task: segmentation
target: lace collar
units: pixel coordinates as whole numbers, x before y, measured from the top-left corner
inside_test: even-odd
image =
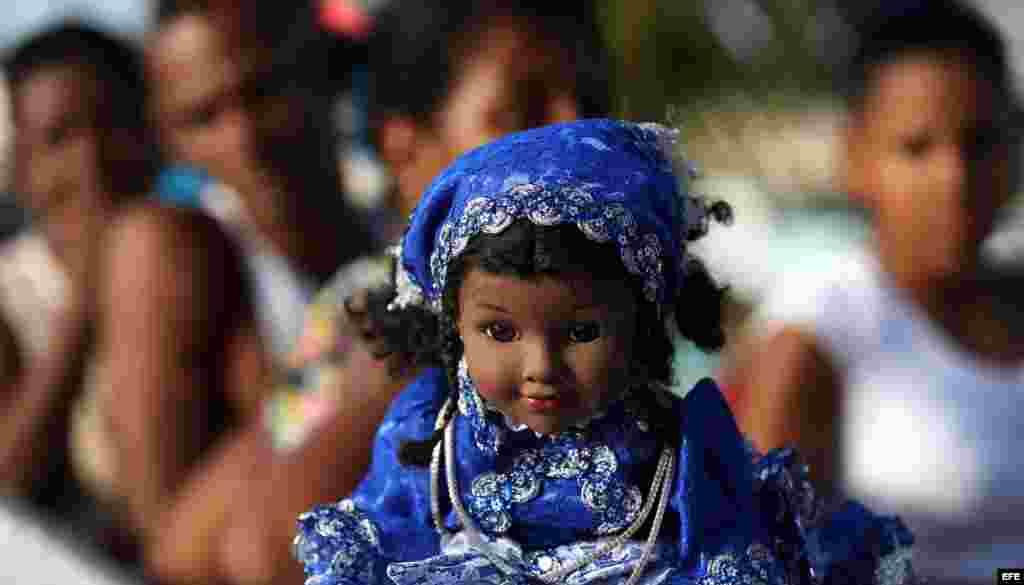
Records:
[[[571,429],[555,434],[544,434],[531,430],[526,424],[516,423],[509,417],[484,399],[480,394],[475,383],[470,376],[466,362],[464,357],[459,363],[457,374],[459,388],[457,405],[460,414],[468,419],[472,428],[474,443],[483,454],[497,455],[508,433],[529,433],[543,442],[557,443],[576,442],[582,440],[589,429],[609,418],[611,412],[624,409],[639,429],[645,432],[649,430],[649,424],[641,410],[634,407],[631,391],[607,408],[573,424]]]

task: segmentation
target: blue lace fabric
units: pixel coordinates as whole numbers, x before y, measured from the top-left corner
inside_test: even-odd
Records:
[[[581,558],[631,524],[649,494],[662,442],[636,406],[642,397],[635,392],[578,429],[545,437],[514,425],[486,407],[467,376],[460,376],[455,424],[456,474],[461,501],[481,532],[462,528],[447,496],[448,486],[441,472],[441,509],[448,535],[440,537],[431,516],[430,469],[402,465],[396,456],[403,441],[427,439],[449,392],[443,371],[434,369],[425,373],[394,402],[376,437],[371,471],[351,497],[333,505],[319,506],[300,517],[294,552],[305,567],[307,585],[377,584],[416,585],[467,583],[515,584],[536,583],[541,574]],[[853,501],[827,510],[815,499],[804,469],[792,451],[776,451],[759,457],[742,438],[715,384],[705,379],[682,399],[667,395],[657,397],[680,423],[682,431],[669,503],[653,557],[639,582],[643,584],[759,585],[865,583],[900,584],[915,583],[908,556],[913,539],[898,519],[877,517]],[[576,584],[623,583],[644,553],[643,532],[620,548],[569,573],[562,582]]]
[[[673,153],[678,132],[655,124],[637,124],[607,120],[583,120],[515,133],[467,153],[445,170],[427,189],[411,219],[401,247],[396,304],[400,306],[418,305],[438,310],[450,262],[461,254],[474,235],[499,233],[520,218],[541,226],[574,225],[593,242],[615,244],[627,271],[640,280],[646,299],[660,306],[672,304],[686,271],[686,240],[694,228],[707,222],[706,213],[686,185],[693,168],[676,173]]]

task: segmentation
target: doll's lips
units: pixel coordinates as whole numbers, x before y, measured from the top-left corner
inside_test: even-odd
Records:
[[[535,411],[542,412],[557,409],[563,402],[561,395],[557,393],[549,394],[523,395],[529,408]]]
[[[544,398],[536,398],[526,397],[526,401],[529,408],[534,411],[543,412],[554,410],[560,406],[560,401],[558,397]]]

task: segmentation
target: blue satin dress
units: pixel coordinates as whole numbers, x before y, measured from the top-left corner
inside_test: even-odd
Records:
[[[542,437],[486,409],[473,388],[461,388],[454,423],[455,470],[460,501],[476,526],[462,526],[449,498],[445,472],[440,472],[440,511],[448,533],[441,537],[432,518],[431,469],[401,465],[396,455],[403,441],[428,439],[449,391],[443,371],[437,369],[426,372],[394,402],[377,434],[371,471],[349,499],[302,514],[294,553],[305,566],[307,585],[391,584],[408,585],[540,583],[540,575],[585,556],[632,524],[650,493],[663,441],[626,398],[580,429]],[[757,456],[740,435],[715,383],[704,379],[683,400],[667,394],[660,399],[682,427],[667,507],[652,555],[639,584],[770,585],[814,583],[898,584],[915,582],[909,558],[912,537],[897,519],[877,517],[854,502],[832,504],[826,511],[814,497],[805,471],[788,449]],[[581,585],[626,583],[645,550],[647,533],[642,531],[616,549],[567,574],[560,582]]]

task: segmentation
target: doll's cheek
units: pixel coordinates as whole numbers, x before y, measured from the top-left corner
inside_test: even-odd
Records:
[[[500,378],[494,378],[484,377],[480,379],[474,378],[478,390],[480,394],[485,400],[497,402],[505,401],[511,399],[517,391],[516,386],[505,383]]]

